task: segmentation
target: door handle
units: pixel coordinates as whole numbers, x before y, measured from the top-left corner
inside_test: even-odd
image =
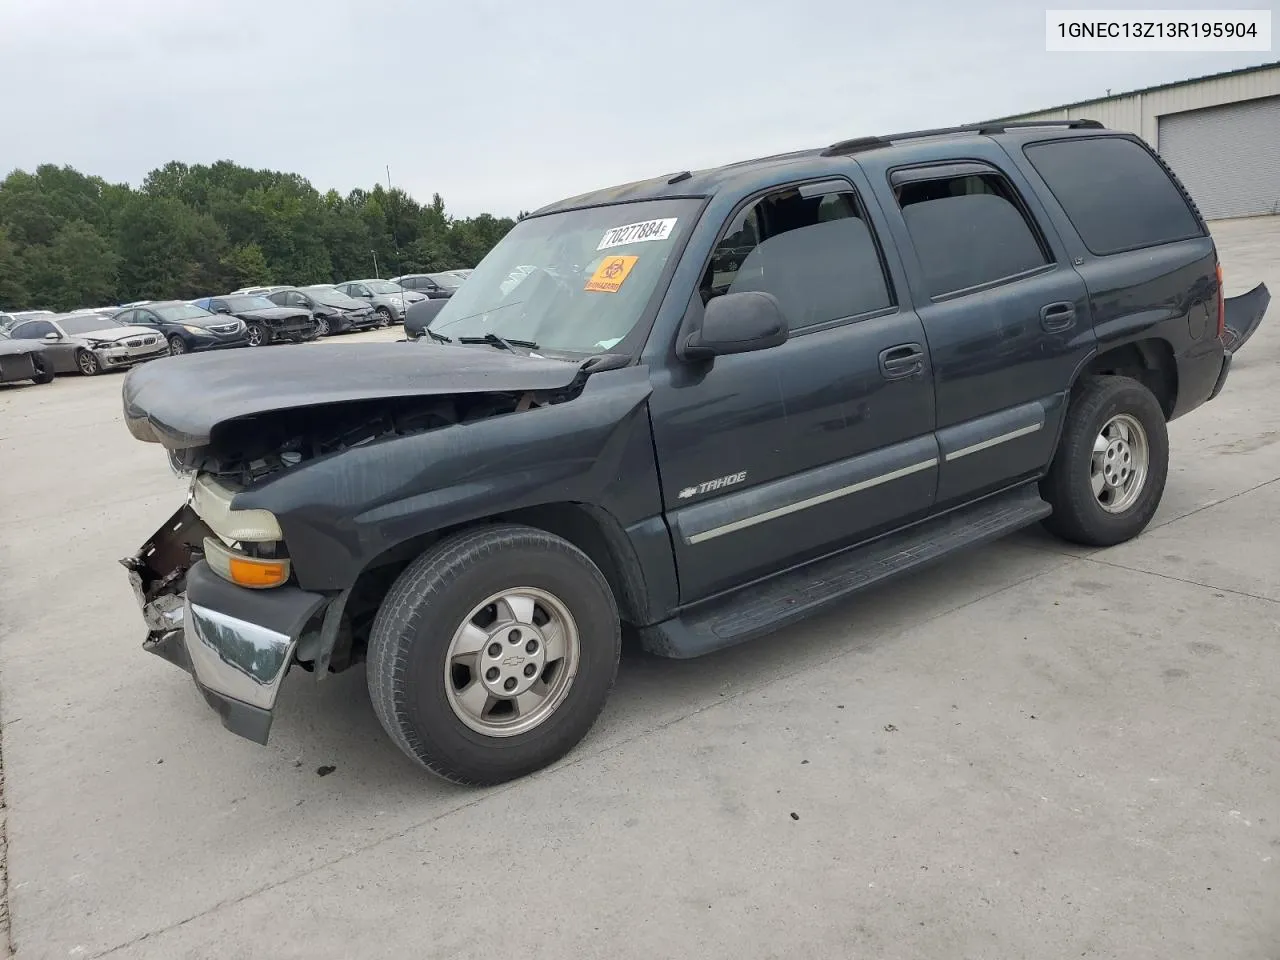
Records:
[[[879,365],[883,378],[890,380],[906,378],[921,372],[924,366],[924,350],[920,344],[908,343],[882,350],[879,355]]]
[[[1074,325],[1076,313],[1075,306],[1072,302],[1065,301],[1046,305],[1040,310],[1041,328],[1047,332],[1059,332],[1068,329]]]

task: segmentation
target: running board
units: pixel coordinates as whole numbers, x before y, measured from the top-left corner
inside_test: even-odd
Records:
[[[1028,483],[785,573],[689,609],[678,616],[640,631],[643,647],[653,654],[678,659],[693,658],[749,640],[802,620],[858,592],[900,574],[912,571],[964,548],[990,542],[1050,516],[1051,507],[1039,497],[1037,483]]]

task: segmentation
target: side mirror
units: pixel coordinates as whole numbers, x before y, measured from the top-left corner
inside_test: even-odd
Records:
[[[55,332],[51,332],[45,334],[43,338],[46,341],[57,341],[62,338]]]
[[[751,352],[780,345],[788,339],[788,323],[776,298],[771,294],[758,291],[745,291],[718,296],[706,304],[701,327],[685,337],[677,352],[680,359],[694,361],[724,355]]]
[[[216,308],[213,312],[216,314],[223,314],[230,315],[232,311],[226,305],[221,305]]]

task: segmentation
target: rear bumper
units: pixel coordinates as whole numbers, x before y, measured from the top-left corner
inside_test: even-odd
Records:
[[[1213,388],[1206,402],[1210,401],[1216,398],[1222,390],[1224,386],[1230,371],[1233,359],[1233,353],[1227,350],[1224,355],[1220,372]]]
[[[135,556],[124,561],[147,628],[144,649],[189,672],[206,701],[218,713],[227,730],[259,743],[266,743],[279,690],[304,631],[329,602],[327,597],[290,587],[251,591],[223,580],[199,557],[196,547],[210,531],[188,506],[181,508]]]

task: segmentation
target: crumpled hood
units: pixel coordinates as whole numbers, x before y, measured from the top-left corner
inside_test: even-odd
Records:
[[[137,326],[114,326],[108,325],[101,329],[86,333],[71,335],[73,339],[80,339],[90,341],[115,342],[142,336],[158,336],[158,331],[151,327]]]
[[[245,310],[235,311],[232,316],[244,320],[252,320],[257,319],[266,321],[291,319],[303,315],[310,315],[310,311],[304,308],[296,307],[274,307],[252,310]]]
[[[399,343],[366,343],[321,346],[294,350],[238,350],[160,359],[129,370],[122,386],[124,416],[131,435],[140,440],[160,443],[173,450],[207,445],[213,430],[221,423],[276,411],[365,400],[441,396],[454,394],[553,390],[568,387],[578,374],[581,364],[533,357],[480,346],[433,345],[429,347]]]

